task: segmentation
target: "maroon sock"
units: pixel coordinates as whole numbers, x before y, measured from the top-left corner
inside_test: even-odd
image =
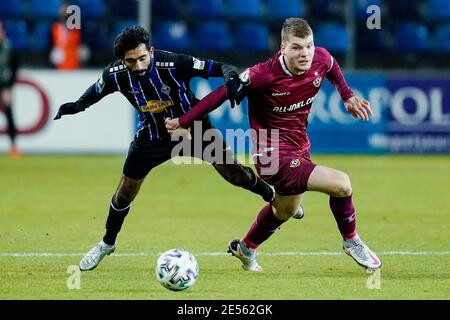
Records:
[[[356,215],[355,210],[353,206],[352,199],[352,195],[345,197],[330,197],[329,204],[334,216],[341,234],[345,238],[351,238],[355,234],[356,226]]]
[[[255,221],[246,235],[243,240],[248,247],[255,249],[262,243],[266,240],[277,230],[279,226],[285,222],[285,221],[278,219],[273,213],[271,204],[268,204],[260,211]]]

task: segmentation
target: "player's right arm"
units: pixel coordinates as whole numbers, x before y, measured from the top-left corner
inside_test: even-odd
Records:
[[[118,90],[115,84],[110,71],[110,66],[108,66],[103,72],[97,82],[90,86],[79,99],[73,102],[64,103],[59,109],[57,114],[54,118],[54,120],[60,119],[64,115],[77,114],[75,113],[81,112],[102,99],[102,98],[111,93]]]

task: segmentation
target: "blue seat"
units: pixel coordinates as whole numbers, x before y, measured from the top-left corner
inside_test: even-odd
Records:
[[[155,30],[153,34],[152,44],[157,48],[171,51],[184,50],[190,46],[190,37],[186,23],[179,21],[175,22],[167,21],[162,23],[155,26]]]
[[[15,18],[21,15],[23,9],[21,0],[11,0],[7,1],[0,1],[0,17],[3,18]]]
[[[318,19],[337,20],[342,20],[344,16],[343,4],[341,0],[317,0],[308,2],[309,14]]]
[[[433,40],[434,46],[433,44],[433,48],[435,51],[442,52],[450,52],[450,24],[445,24],[437,27]]]
[[[50,48],[50,33],[51,23],[46,21],[41,21],[43,22],[38,22],[34,27],[33,31],[31,33],[30,42],[29,40],[30,49],[31,51],[38,52],[44,52]]]
[[[268,28],[264,25],[255,23],[249,23],[240,25],[234,34],[234,42],[235,46],[241,50],[248,51],[265,51],[269,50],[269,32]]]
[[[350,41],[348,32],[344,25],[333,23],[325,23],[318,26],[314,32],[315,44],[319,46],[323,46],[327,49],[332,52],[344,52],[348,50]]]
[[[207,22],[203,23],[200,23],[195,26],[194,37],[194,41],[195,49],[206,50],[226,50],[230,49],[232,44],[232,40],[230,30],[228,24],[221,22]]]
[[[28,48],[28,28],[26,22],[23,20],[9,20],[5,22],[5,27],[7,35],[13,45],[17,49],[24,49]]]
[[[284,19],[290,17],[300,17],[304,15],[304,6],[302,0],[268,0],[267,7],[267,17],[271,19]]]
[[[434,19],[450,19],[450,4],[448,0],[428,0],[426,4],[426,11],[429,18]]]
[[[109,4],[110,12],[116,19],[136,19],[138,15],[138,2],[136,1],[113,0],[112,0],[109,0]],[[159,1],[152,1],[155,2],[161,2]]]
[[[389,2],[390,10],[390,17],[394,19],[406,21],[410,21],[422,18],[421,8],[420,4],[420,0],[397,0]]]
[[[29,13],[31,17],[38,18],[50,19],[58,17],[59,8],[60,9],[62,4],[62,0],[31,0],[29,4]]]
[[[225,15],[225,8],[223,0],[190,0],[188,3],[188,11],[190,16],[198,18],[205,18],[207,19],[212,18],[216,18],[221,17]]]
[[[244,17],[251,18],[259,18],[262,14],[262,5],[260,0],[228,0],[227,8],[228,16],[233,17],[240,18]]]
[[[427,28],[425,25],[414,23],[405,23],[397,27],[395,31],[395,36],[397,44],[397,48],[399,51],[414,52],[421,52],[429,50],[429,33]]]
[[[105,6],[103,0],[73,0],[69,3],[71,4],[78,5],[80,8],[82,16],[82,18],[101,18],[105,16]]]
[[[180,18],[182,14],[183,10],[183,1],[181,0],[166,0],[162,1],[160,0],[158,1],[152,1],[152,13],[154,17],[166,17],[172,19]]]

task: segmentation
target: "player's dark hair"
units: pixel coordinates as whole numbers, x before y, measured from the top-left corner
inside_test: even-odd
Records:
[[[123,59],[127,51],[137,48],[141,44],[145,44],[148,50],[150,47],[150,36],[148,32],[143,28],[138,26],[128,27],[121,31],[116,37],[114,41],[114,56],[119,59]]]
[[[281,32],[281,38],[282,42],[287,42],[290,35],[301,38],[305,38],[313,34],[312,30],[309,24],[305,19],[300,18],[296,18],[290,17],[292,18],[287,18],[283,23],[282,29]]]

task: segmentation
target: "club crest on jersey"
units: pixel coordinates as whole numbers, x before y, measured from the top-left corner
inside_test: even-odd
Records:
[[[163,84],[161,88],[161,90],[164,94],[169,95],[170,93],[170,87],[164,84]]]
[[[295,168],[300,166],[301,162],[301,160],[297,158],[298,159],[295,159],[291,160],[290,165],[291,168]]]
[[[322,80],[322,78],[320,77],[316,78],[315,78],[313,82],[313,85],[318,88],[319,87],[320,87]]]
[[[169,107],[173,105],[171,101],[151,100],[149,101],[148,101],[146,105],[144,105],[140,106],[141,113],[142,112],[148,112],[155,113],[159,113],[163,111],[168,107]]]

